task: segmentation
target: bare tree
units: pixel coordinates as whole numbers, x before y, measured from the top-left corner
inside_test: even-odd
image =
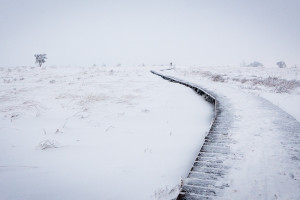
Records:
[[[38,63],[41,68],[42,64],[46,62],[45,60],[48,58],[46,56],[48,55],[44,54],[36,54],[34,55],[36,60],[35,63]]]

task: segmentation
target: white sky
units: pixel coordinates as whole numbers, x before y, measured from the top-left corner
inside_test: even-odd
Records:
[[[256,60],[268,66],[273,65],[280,60],[286,61],[287,65],[300,65],[300,0],[184,0],[180,1],[176,0],[165,1],[161,0],[128,0],[124,1],[106,0],[0,0],[0,66],[34,65],[34,53],[47,53],[48,57],[46,65],[87,65],[98,64],[115,65],[121,63],[125,65],[136,64],[166,64],[172,62],[178,65],[239,65],[244,61],[248,63]]]

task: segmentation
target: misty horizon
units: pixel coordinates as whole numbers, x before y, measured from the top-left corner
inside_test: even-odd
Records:
[[[0,0],[0,45],[0,66],[13,66],[34,65],[34,54],[45,53],[49,56],[45,65],[111,65],[155,65],[168,64],[172,62],[176,65],[231,65],[236,66],[257,61],[262,63],[266,66],[275,66],[278,61],[285,61],[288,66],[300,65],[300,41],[299,37],[300,33],[300,1],[295,0],[287,1],[280,0],[274,1],[269,0],[259,1],[198,1],[96,1],[92,0],[84,1],[46,1],[30,0],[26,1],[12,0]]]

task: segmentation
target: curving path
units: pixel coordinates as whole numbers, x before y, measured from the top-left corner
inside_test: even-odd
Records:
[[[209,83],[201,82],[205,89],[197,85],[169,76],[152,71],[152,73],[161,76],[165,79],[185,85],[191,88],[211,102],[215,104],[215,119],[200,151],[188,175],[184,180],[182,186],[181,191],[177,198],[178,200],[185,199],[294,199],[300,199],[300,123],[291,116],[266,100],[257,96],[247,93],[219,84],[210,85]]]

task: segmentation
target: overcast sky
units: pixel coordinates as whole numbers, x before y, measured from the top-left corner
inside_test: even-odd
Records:
[[[180,1],[176,0],[165,1],[161,0],[118,0],[25,0],[0,0],[0,66],[34,65],[34,53],[47,53],[48,57],[46,65],[87,65],[98,64],[115,65],[120,63],[124,65],[137,65],[143,63],[150,65],[155,64],[166,64],[172,62],[178,65],[240,65],[243,61],[247,63],[257,60],[267,66],[275,65],[278,60],[285,60],[288,66],[296,65],[300,66],[300,0],[184,0]]]

